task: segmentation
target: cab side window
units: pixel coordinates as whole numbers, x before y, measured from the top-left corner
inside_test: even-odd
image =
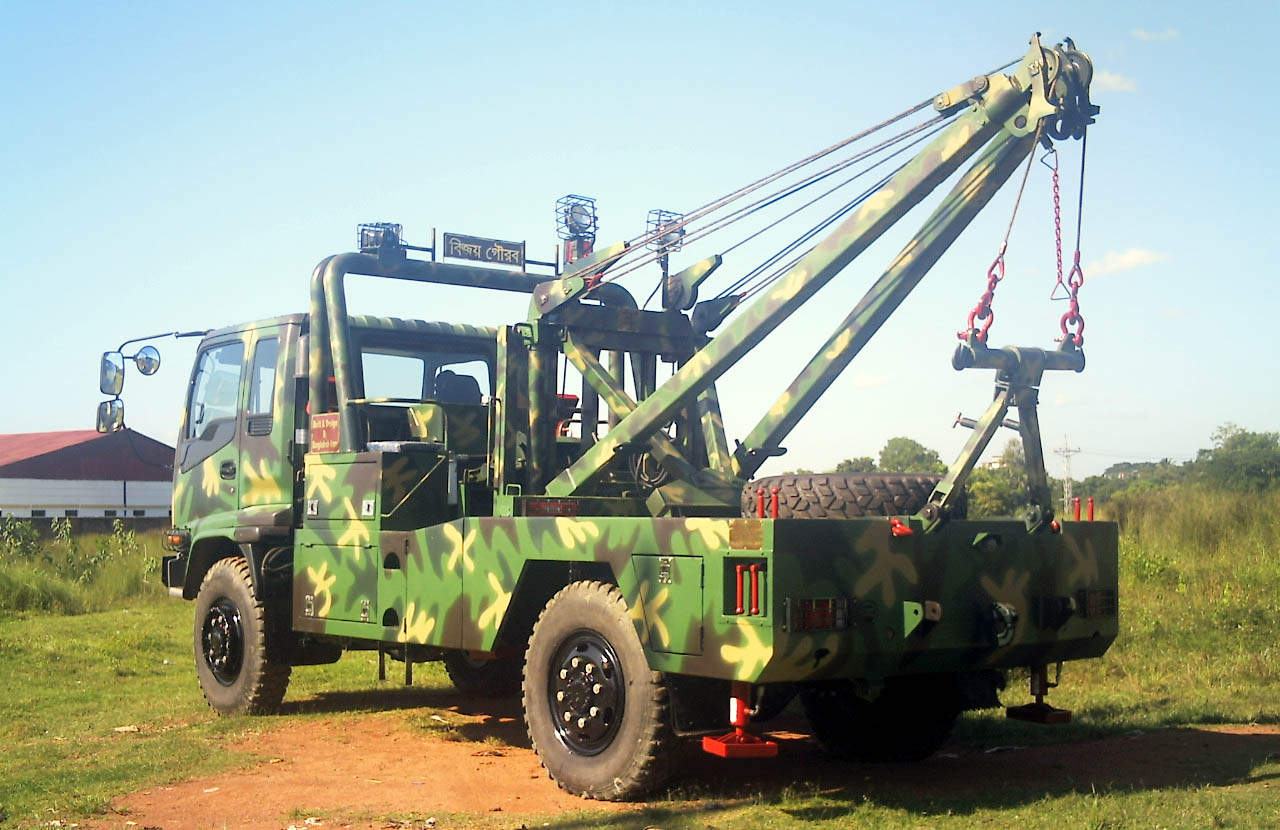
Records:
[[[253,362],[249,378],[250,387],[248,408],[247,412],[251,415],[271,415],[273,411],[277,357],[278,357],[278,339],[273,337],[259,340],[255,348]]]
[[[244,355],[244,344],[240,340],[210,348],[201,355],[193,381],[187,421],[186,438],[191,439],[201,438],[216,421],[236,418],[239,383]]]

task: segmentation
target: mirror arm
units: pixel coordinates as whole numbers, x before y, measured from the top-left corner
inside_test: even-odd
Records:
[[[208,334],[211,329],[200,330],[181,332],[176,331],[172,332],[167,332],[141,337],[129,339],[125,341],[118,347],[117,351],[122,352],[127,345],[160,338],[169,337],[179,338],[194,337],[202,337]]]

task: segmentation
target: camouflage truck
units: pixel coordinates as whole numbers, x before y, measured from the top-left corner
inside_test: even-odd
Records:
[[[171,592],[195,603],[193,638],[198,683],[219,714],[270,713],[281,704],[292,667],[335,662],[345,650],[373,650],[406,664],[440,659],[460,691],[479,695],[522,694],[530,741],[553,779],[569,792],[604,799],[637,798],[670,775],[675,742],[700,735],[704,749],[729,758],[770,756],[777,747],[752,731],[797,695],[818,738],[837,755],[872,760],[919,759],[934,752],[964,709],[997,706],[1007,670],[1029,668],[1034,701],[1009,714],[1047,722],[1067,716],[1044,701],[1051,665],[1102,655],[1117,634],[1117,532],[1114,523],[1055,520],[1043,463],[1035,402],[1044,371],[1083,369],[1083,320],[1065,320],[1056,349],[989,348],[990,289],[961,336],[954,367],[995,370],[996,395],[946,475],[753,476],[810,407],[1036,145],[1082,137],[1097,110],[1088,100],[1090,61],[1071,44],[1043,48],[1038,37],[1011,72],[979,76],[929,101],[946,127],[850,210],[835,229],[747,304],[739,292],[698,302],[697,288],[722,260],[716,255],[671,276],[665,258],[684,219],[664,221],[641,241],[662,251],[662,310],[644,311],[612,275],[647,246],[628,242],[588,254],[580,234],[566,236],[569,263],[535,275],[517,245],[458,235],[416,250],[402,242],[398,226],[362,225],[360,251],[325,258],[311,276],[309,311],[202,332],[185,403],[174,465],[173,521],[162,575]],[[714,382],[902,215],[972,157],[976,157],[921,229],[743,442],[729,448]],[[348,313],[345,280],[352,275],[529,294],[528,319],[495,328]],[[999,428],[1016,428],[1024,441],[1029,477],[1026,512],[1010,518],[966,519],[962,484]],[[122,426],[123,347],[104,356],[99,429]],[[563,218],[579,231],[590,206],[564,205]],[[146,375],[159,366],[150,345],[132,356]],[[670,379],[657,383],[658,362],[671,365]]]

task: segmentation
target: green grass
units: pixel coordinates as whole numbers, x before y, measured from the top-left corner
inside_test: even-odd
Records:
[[[981,778],[993,765],[939,760],[922,775],[895,768],[840,765],[798,783],[785,768],[735,781],[732,767],[684,778],[646,807],[620,814],[591,810],[555,817],[434,814],[440,827],[504,830],[519,827],[705,830],[709,828],[896,827],[1140,828],[1280,827],[1280,741],[1273,736],[1213,736],[1184,730],[1190,725],[1280,723],[1280,643],[1280,494],[1231,495],[1186,488],[1130,498],[1112,508],[1124,524],[1121,540],[1121,636],[1101,660],[1069,664],[1050,701],[1075,710],[1075,723],[1052,729],[1006,720],[991,712],[962,718],[953,744],[967,759],[994,745],[1030,745],[1163,730],[1182,738],[1176,773],[1158,781],[1130,771],[1108,779],[1105,768],[1083,781],[1056,772],[1033,784]],[[352,653],[334,666],[297,669],[286,702],[297,702],[284,717],[218,720],[205,706],[193,677],[190,652],[190,603],[156,599],[145,571],[120,557],[117,589],[100,592],[82,584],[72,599],[33,606],[84,612],[72,617],[30,612],[0,618],[0,824],[33,824],[94,814],[122,793],[247,762],[224,748],[242,735],[313,717],[348,717],[369,710],[406,707],[402,718],[426,737],[500,742],[481,725],[457,723],[448,710],[447,682],[436,665],[418,667],[416,689],[377,686],[371,654]],[[9,597],[41,572],[30,564],[7,562],[0,569],[0,596]],[[352,815],[328,817],[375,823],[426,819],[423,815]],[[16,588],[4,588],[5,575],[19,574]],[[57,597],[56,586],[43,585],[40,595]],[[116,733],[113,727],[133,725],[139,732]],[[1005,700],[1020,700],[1021,681]]]
[[[159,576],[159,564],[162,551],[160,531],[137,535],[117,521],[113,534],[71,534],[69,522],[53,521],[54,539],[41,539],[29,522],[7,517],[0,524],[0,616],[21,612],[76,614],[165,595]]]
[[[271,718],[217,718],[206,705],[196,683],[191,654],[191,603],[168,599],[75,616],[27,615],[0,620],[0,722],[6,725],[0,733],[0,822],[38,822],[101,813],[113,797],[142,787],[174,781],[246,762],[223,747],[237,738],[307,718],[352,716],[375,709],[396,707],[396,697],[423,690],[381,687],[375,680],[375,659],[368,653],[352,653],[335,665],[296,670],[287,701],[298,701],[285,715]],[[436,665],[417,667],[417,683],[442,689],[449,683]],[[138,732],[115,732],[115,728],[137,726]]]

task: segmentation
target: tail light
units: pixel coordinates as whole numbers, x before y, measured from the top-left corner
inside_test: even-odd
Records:
[[[823,630],[843,630],[849,628],[850,620],[850,600],[846,596],[832,598],[787,598],[784,602],[785,615],[784,630],[792,632]]]

